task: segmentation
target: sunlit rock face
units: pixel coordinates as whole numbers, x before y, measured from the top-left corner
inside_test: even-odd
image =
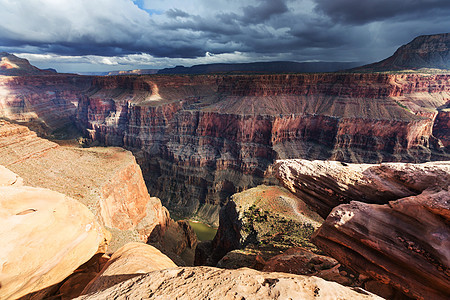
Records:
[[[420,164],[403,163],[355,164],[329,161],[282,160],[276,163],[277,175],[283,185],[312,207],[320,214],[326,217],[325,221],[312,237],[312,242],[320,249],[353,271],[383,284],[388,284],[411,297],[421,299],[447,299],[449,295],[449,240],[450,162],[431,162]],[[367,288],[373,291],[378,289],[370,286],[374,282],[366,281]]]
[[[29,293],[38,291],[58,283],[71,274],[74,270],[87,261],[95,254],[106,250],[105,232],[95,219],[94,215],[81,203],[65,195],[48,189],[23,186],[20,177],[0,165],[0,236],[3,244],[0,250],[0,299],[16,299]]]
[[[162,234],[170,219],[167,209],[163,207],[159,199],[155,197],[150,197],[140,169],[133,155],[128,151],[121,148],[111,147],[82,148],[74,146],[61,146],[55,143],[37,136],[35,132],[30,131],[27,127],[0,121],[0,163],[21,176],[27,185],[48,188],[70,196],[86,205],[94,214],[99,223],[111,229],[113,234],[112,249],[119,247],[126,241],[139,240],[146,242],[153,230],[157,225],[162,228]]]
[[[47,76],[0,76],[0,118],[4,118],[13,121],[20,122],[29,127],[43,136],[50,136],[55,134],[59,137],[64,137],[74,127],[74,118],[79,99],[84,91],[89,87],[92,78],[72,75],[49,75]]]
[[[406,197],[418,195],[429,188],[436,187],[441,189],[447,187],[450,181],[450,164],[446,162],[430,162],[421,164],[399,163],[363,164],[342,163],[335,161],[313,161],[297,160],[278,160],[275,166],[277,177],[284,186],[317,211],[325,219],[334,207],[352,201],[380,204],[385,204],[391,201]]]
[[[129,76],[95,78],[89,93],[78,102],[77,119],[93,139],[107,145],[124,146],[134,152],[142,168],[151,194],[160,197],[170,209],[182,215],[199,214],[211,221],[218,219],[218,206],[234,193],[270,181],[266,176],[270,165],[277,159],[291,158],[328,159],[358,162],[404,161],[419,162],[448,158],[444,140],[447,135],[445,126],[433,126],[439,109],[450,99],[450,75],[393,74],[326,74],[292,75],[258,75],[146,76],[135,77]]]
[[[107,299],[112,298],[135,299],[231,299],[249,299],[253,300],[260,299],[313,299],[317,297],[327,299],[383,299],[377,296],[362,290],[356,291],[333,282],[329,282],[320,278],[289,274],[261,272],[245,268],[237,270],[226,270],[209,267],[200,267],[184,268],[175,268],[152,272],[129,279],[103,290],[93,291],[76,299]]]

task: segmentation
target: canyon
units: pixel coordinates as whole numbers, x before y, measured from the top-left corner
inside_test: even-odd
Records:
[[[350,162],[373,162],[390,161],[418,162],[449,159],[448,125],[449,117],[447,106],[450,98],[450,75],[418,74],[349,74],[324,74],[230,75],[170,75],[90,77],[63,75],[16,77],[1,77],[1,117],[27,125],[42,136],[57,137],[66,132],[77,132],[77,128],[86,134],[90,144],[123,147],[133,152],[142,170],[148,189],[152,195],[160,198],[165,206],[176,215],[185,217],[195,215],[210,223],[218,225],[218,210],[232,194],[257,185],[276,183],[270,167],[276,159],[298,158],[339,160]]]
[[[417,38],[380,63],[338,73],[296,74],[245,74],[80,76],[41,70],[12,55],[2,53],[0,83],[0,212],[3,224],[0,234],[9,245],[0,249],[0,299],[23,298],[93,299],[139,297],[227,297],[232,299],[283,298],[287,297],[378,299],[372,292],[388,299],[448,299],[449,263],[450,113],[450,74],[435,69],[447,67],[438,62],[447,60],[449,34]],[[219,227],[213,240],[199,243],[188,220],[173,221],[177,219],[193,218]],[[21,283],[21,276],[30,277],[29,282]],[[51,252],[40,254],[50,244]]]

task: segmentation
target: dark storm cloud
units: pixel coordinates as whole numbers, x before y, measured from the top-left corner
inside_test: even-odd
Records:
[[[419,18],[426,18],[428,14],[444,13],[449,17],[450,7],[450,1],[446,0],[360,0],[356,1],[352,0],[314,0],[317,4],[316,9],[330,17],[335,21],[350,24],[365,24],[371,22],[385,20],[397,17],[404,17],[410,15],[414,15]]]
[[[360,61],[369,62],[389,56],[399,46],[408,42],[418,35],[446,32],[450,26],[450,0],[249,0],[244,3],[238,0],[173,0],[169,1],[159,0],[59,0],[61,5],[55,6],[54,0],[36,0],[18,1],[0,0],[0,46],[10,51],[47,54],[51,53],[62,56],[95,55],[105,57],[119,57],[121,61],[126,61],[129,55],[145,53],[170,65],[170,59],[186,58],[193,59],[202,58],[209,59],[215,55],[226,54],[234,58],[241,56],[243,61],[254,60],[293,60]]]
[[[279,15],[284,13],[289,10],[284,0],[262,0],[259,4],[255,6],[251,5],[247,6],[242,9],[243,13],[241,20],[245,23],[260,23],[266,21],[275,15]]]

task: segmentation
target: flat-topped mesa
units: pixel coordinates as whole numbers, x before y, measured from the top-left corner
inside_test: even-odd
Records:
[[[77,115],[81,127],[86,128],[92,138],[106,145],[123,146],[136,153],[151,193],[163,199],[165,205],[183,216],[198,212],[211,220],[218,218],[217,205],[236,192],[265,182],[264,174],[274,160],[286,158],[331,159],[359,162],[404,161],[420,162],[448,157],[442,142],[433,137],[433,123],[439,108],[450,100],[450,75],[390,74],[338,74],[241,75],[155,76],[97,77],[88,94],[80,100]],[[443,139],[449,134],[436,126],[435,130]],[[205,203],[209,209],[203,209]]]

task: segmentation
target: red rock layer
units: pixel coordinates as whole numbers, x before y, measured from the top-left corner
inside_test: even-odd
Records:
[[[261,183],[268,166],[277,158],[334,159],[359,162],[402,161],[426,161],[447,154],[437,151],[439,143],[432,135],[433,121],[438,107],[444,104],[450,91],[450,75],[437,75],[337,74],[300,75],[220,76],[214,75],[192,76],[128,76],[96,78],[88,96],[80,100],[77,115],[83,128],[87,128],[92,138],[108,145],[126,146],[137,154],[151,193],[162,198],[167,206],[181,214],[192,214],[206,203],[215,206],[235,192]],[[207,208],[204,213],[217,216],[217,210]],[[418,101],[416,95],[426,95]]]
[[[291,74],[287,75],[215,75],[181,76],[176,75],[89,77],[58,75],[51,76],[1,77],[0,82],[0,116],[16,120],[44,120],[44,127],[61,128],[76,118],[79,127],[87,132],[91,138],[105,145],[122,146],[132,150],[143,170],[151,194],[162,198],[164,203],[181,214],[190,214],[197,211],[217,220],[217,205],[234,193],[264,182],[264,175],[274,159],[287,158],[330,159],[358,162],[405,161],[418,162],[448,158],[447,137],[446,114],[437,110],[450,100],[450,75],[390,74]],[[442,125],[432,126],[435,119]]]
[[[435,191],[429,190],[417,196],[408,197],[382,205],[368,204],[360,202],[354,202],[336,207],[313,238],[314,243],[327,253],[348,267],[359,273],[367,275],[383,283],[392,285],[408,295],[417,299],[448,299],[450,295],[450,281],[449,270],[450,266],[448,252],[450,248],[449,213],[450,194],[448,190]]]
[[[82,94],[90,85],[92,78],[88,77],[63,75],[49,75],[45,76],[34,76],[14,77],[0,76],[0,118],[4,118],[15,121],[24,122],[31,122],[32,128],[39,131],[43,134],[49,134],[56,130],[60,129],[73,123],[78,100]]]

